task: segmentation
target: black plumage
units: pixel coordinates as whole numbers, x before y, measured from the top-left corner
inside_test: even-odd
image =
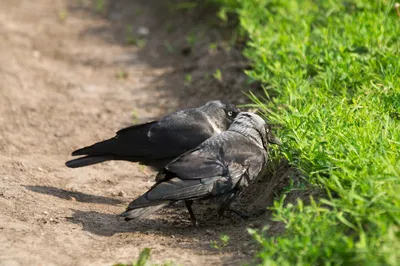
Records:
[[[235,198],[241,187],[248,185],[250,181],[257,177],[267,162],[267,147],[269,142],[279,144],[278,140],[274,137],[269,127],[262,118],[253,113],[241,112],[235,119],[228,130],[208,139],[196,148],[185,153],[166,165],[164,169],[160,171],[156,178],[157,183],[147,192],[130,203],[126,211],[121,215],[127,220],[142,218],[150,214],[156,210],[172,202],[185,201],[193,223],[197,223],[191,207],[192,202],[196,200],[213,199],[218,203],[218,212],[221,216],[226,210],[230,210],[230,204]]]
[[[211,101],[198,108],[192,108],[178,111],[164,117],[158,121],[154,121],[147,123],[128,127],[117,132],[115,137],[94,144],[90,146],[79,149],[73,152],[71,156],[85,156],[66,162],[67,166],[73,168],[81,167],[98,163],[110,160],[123,160],[141,163],[159,169],[163,168],[166,164],[176,157],[189,150],[194,148],[205,140],[212,136],[220,133],[228,128],[239,111],[233,104],[226,104],[220,101]]]

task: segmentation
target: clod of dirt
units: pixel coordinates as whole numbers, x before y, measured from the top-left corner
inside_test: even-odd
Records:
[[[181,50],[181,54],[184,56],[189,56],[191,54],[192,50],[192,48],[190,47],[186,47]]]
[[[111,192],[111,196],[115,196],[124,197],[126,196],[126,193],[125,192],[121,190],[122,191],[116,192]]]

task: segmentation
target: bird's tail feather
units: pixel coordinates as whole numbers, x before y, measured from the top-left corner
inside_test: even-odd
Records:
[[[119,146],[118,139],[116,138],[113,138],[98,142],[90,146],[84,147],[77,150],[73,151],[71,155],[73,156],[86,155],[102,155],[106,154],[113,153],[115,148]]]
[[[83,157],[71,160],[66,162],[65,165],[70,168],[77,168],[95,164],[104,162],[105,161],[112,160],[115,158],[112,156],[86,156],[84,157]]]
[[[103,162],[109,160],[120,160],[139,161],[144,159],[152,152],[150,148],[147,134],[152,126],[155,122],[145,123],[147,124],[135,125],[121,130],[117,132],[117,136],[103,141],[98,142],[92,145],[73,151],[71,156],[86,156],[78,159],[67,161],[66,166],[73,168],[81,167]]]
[[[125,218],[126,222],[127,221],[135,219],[141,219],[146,217],[151,214],[167,205],[168,205],[169,202],[166,202],[159,205],[151,206],[135,209],[128,210],[121,214],[120,215],[120,216]]]

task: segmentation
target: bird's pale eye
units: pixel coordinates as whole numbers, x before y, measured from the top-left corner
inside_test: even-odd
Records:
[[[228,114],[227,112],[228,116],[232,116],[233,114],[233,112],[232,111],[228,111]]]

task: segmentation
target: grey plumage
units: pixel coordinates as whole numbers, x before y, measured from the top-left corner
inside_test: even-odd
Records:
[[[126,211],[120,215],[128,220],[141,218],[172,202],[185,201],[193,223],[197,223],[190,204],[195,200],[216,199],[218,203],[218,214],[223,215],[224,211],[229,210],[230,204],[242,187],[248,185],[250,181],[257,177],[267,162],[267,148],[269,143],[279,143],[272,133],[269,127],[262,118],[253,113],[241,112],[237,116],[227,131],[221,133],[206,140],[196,148],[187,152],[170,162],[158,175],[156,179],[157,183],[147,192],[130,203]]]
[[[198,108],[192,108],[178,111],[164,117],[158,121],[153,121],[148,123],[132,126],[118,131],[114,137],[77,150],[72,153],[72,156],[85,156],[66,162],[67,166],[73,168],[81,167],[103,162],[109,160],[123,160],[142,163],[153,167],[157,169],[161,169],[170,161],[185,152],[196,147],[205,140],[212,136],[220,133],[228,128],[239,111],[233,104],[226,104],[220,101],[211,101]]]

